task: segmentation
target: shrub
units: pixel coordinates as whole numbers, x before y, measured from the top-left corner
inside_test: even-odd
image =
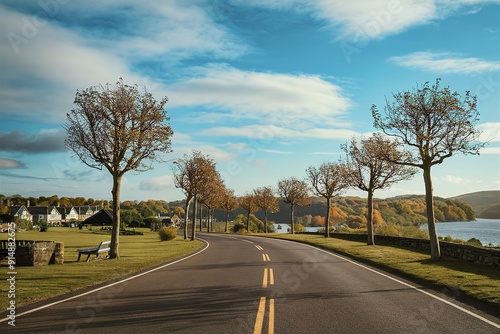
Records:
[[[29,221],[25,219],[16,219],[15,221],[17,230],[20,231],[32,230],[33,228],[33,224]]]
[[[49,227],[47,221],[43,220],[40,220],[38,223],[39,232],[47,232],[47,231]]]
[[[239,223],[239,222],[234,224],[232,229],[234,233],[246,233],[246,227],[243,223]]]
[[[476,238],[472,238],[466,241],[466,243],[470,245],[477,246],[483,247],[481,246],[483,246],[480,240]]]
[[[164,227],[158,230],[159,237],[161,241],[168,241],[174,239],[177,235],[177,229],[173,228]]]
[[[294,224],[294,231],[297,232],[305,232],[306,229],[305,228],[302,224],[298,223],[300,224]]]

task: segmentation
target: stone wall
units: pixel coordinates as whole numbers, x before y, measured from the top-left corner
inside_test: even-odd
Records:
[[[16,266],[39,266],[51,264],[64,264],[64,242],[45,241],[16,240],[16,248],[15,252]],[[2,247],[5,245],[2,241]]]
[[[464,245],[450,242],[440,241],[441,256],[449,257],[482,264],[495,266],[500,268],[500,249],[473,246],[471,245]],[[403,246],[421,250],[430,251],[430,241],[427,239],[409,238],[403,237],[389,236],[375,235],[375,244],[387,244]],[[367,234],[357,234],[333,233],[333,238],[337,238],[347,240],[367,242]]]

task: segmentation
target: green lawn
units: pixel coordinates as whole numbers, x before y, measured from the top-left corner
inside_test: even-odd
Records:
[[[449,287],[456,293],[463,294],[496,306],[500,305],[500,270],[494,267],[453,259],[445,259],[437,261],[430,260],[430,254],[412,249],[387,245],[369,246],[365,243],[325,237],[320,235],[286,234],[270,234],[265,236],[297,241],[332,250],[369,263],[395,270],[407,276],[419,279],[436,285]]]
[[[183,240],[180,236],[173,240],[165,242],[160,242],[157,232],[151,232],[147,229],[136,229],[144,232],[144,235],[120,236],[120,258],[112,260],[93,260],[85,262],[86,256],[82,256],[81,262],[76,262],[78,256],[77,249],[97,246],[101,241],[110,240],[110,235],[100,234],[95,234],[91,231],[65,227],[51,227],[48,231],[43,233],[36,231],[17,232],[16,240],[36,240],[59,241],[64,242],[65,250],[65,264],[34,267],[16,267],[16,303],[17,307],[64,293],[84,288],[94,284],[133,273],[196,251],[204,244],[200,241]],[[0,305],[8,305],[7,286],[6,280],[8,269],[5,259],[0,269],[3,273],[0,298]],[[7,233],[0,234],[0,239],[8,239]]]

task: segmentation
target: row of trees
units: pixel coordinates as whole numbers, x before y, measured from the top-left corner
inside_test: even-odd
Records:
[[[57,195],[53,195],[48,197],[44,196],[36,197],[24,197],[18,194],[7,196],[0,193],[0,201],[3,205],[7,206],[7,204],[17,206],[23,205],[27,205],[27,203],[32,206],[59,206],[63,207],[76,206],[96,206],[109,207],[109,200],[101,200],[90,198],[87,199],[83,197],[60,197]]]
[[[411,91],[405,91],[394,94],[392,103],[387,100],[384,113],[380,112],[374,104],[371,109],[375,128],[383,133],[374,134],[371,138],[352,139],[350,143],[343,147],[347,157],[345,161],[337,163],[326,162],[317,167],[310,167],[306,172],[314,193],[325,198],[327,202],[325,237],[329,234],[330,199],[350,187],[355,187],[368,192],[368,243],[373,245],[373,195],[376,190],[385,188],[396,182],[412,177],[420,168],[423,172],[426,195],[426,207],[432,258],[441,258],[435,224],[431,168],[457,153],[479,154],[479,150],[484,144],[477,141],[481,133],[473,127],[478,120],[476,97],[467,92],[464,97],[446,87],[441,87],[438,78],[432,87],[427,83]],[[115,214],[110,249],[110,258],[118,257],[118,239],[120,223],[120,189],[122,176],[129,171],[145,171],[152,168],[146,161],[163,161],[163,154],[170,152],[170,139],[173,133],[169,125],[164,108],[167,97],[158,102],[145,90],[141,94],[136,86],[126,86],[121,79],[115,87],[106,86],[92,87],[76,94],[75,107],[67,116],[67,122],[63,125],[67,131],[66,146],[90,167],[100,169],[104,166],[113,177],[112,207]],[[192,156],[185,156],[174,163],[175,185],[183,190],[186,196],[186,216],[191,202],[195,207],[195,217],[197,203],[202,202],[209,210],[230,202],[228,210],[237,204],[231,191],[225,188],[212,160],[195,150]],[[306,204],[308,189],[306,182],[292,177],[278,181],[277,192],[291,208],[292,230],[293,231],[293,206]],[[241,199],[241,205],[249,214],[259,208],[267,213],[272,210],[267,200],[263,202],[255,200],[255,193],[262,199],[264,189],[259,189]],[[191,239],[195,239],[195,229],[196,219],[194,219]],[[183,235],[187,239],[187,223]]]

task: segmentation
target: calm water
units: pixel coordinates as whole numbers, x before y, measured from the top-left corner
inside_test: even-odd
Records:
[[[448,234],[453,238],[459,238],[466,241],[472,238],[479,239],[483,245],[493,244],[494,245],[500,245],[500,219],[482,219],[478,218],[476,221],[468,222],[454,222],[440,223],[436,224],[438,236],[446,237]],[[427,224],[421,226],[422,229],[427,229]]]
[[[478,218],[476,221],[468,222],[455,222],[439,223],[436,225],[438,236],[445,237],[449,235],[453,238],[459,238],[466,241],[472,238],[479,239],[483,245],[493,244],[494,245],[500,245],[500,219],[482,219]],[[278,233],[286,233],[290,225],[284,224],[280,224],[282,228],[281,230],[277,230]],[[306,231],[315,231],[319,228],[313,228],[307,227]],[[427,224],[421,226],[421,229],[427,229]],[[279,224],[275,224],[275,228],[277,228]]]

